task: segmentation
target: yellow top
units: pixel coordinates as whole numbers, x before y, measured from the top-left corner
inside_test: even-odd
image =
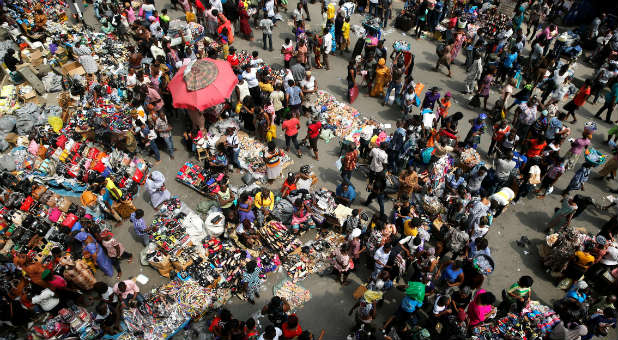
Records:
[[[343,37],[346,39],[349,39],[350,35],[350,26],[349,22],[344,22],[342,28]]]

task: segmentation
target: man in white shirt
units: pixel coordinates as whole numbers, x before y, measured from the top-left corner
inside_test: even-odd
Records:
[[[244,68],[242,75],[243,79],[246,81],[251,95],[256,105],[261,105],[261,99],[259,86],[259,82],[256,75],[257,69],[251,67],[248,63]]]
[[[263,49],[266,50],[266,44],[268,40],[269,46],[269,50],[273,52],[272,41],[272,28],[274,25],[274,23],[271,18],[266,17],[266,14],[264,18],[260,22],[260,27],[262,28],[263,32]]]
[[[238,157],[240,149],[239,144],[239,140],[234,127],[228,127],[226,130],[226,134],[225,147],[231,150],[231,155],[232,164],[239,169],[241,168]]]
[[[297,25],[298,25],[298,23],[304,20],[303,10],[303,6],[301,2],[298,2],[297,5],[292,14],[292,17]]]
[[[374,271],[372,274],[372,279],[376,279],[379,274],[386,265],[387,265],[390,254],[392,247],[390,243],[386,243],[386,244],[375,251],[374,258]]]
[[[376,178],[378,174],[384,171],[384,167],[388,162],[388,156],[386,151],[387,143],[384,142],[380,144],[380,147],[376,147],[371,150],[370,155],[371,162],[369,166],[370,170],[370,181]]]
[[[282,337],[283,333],[281,329],[272,325],[268,325],[265,329],[264,333],[257,339],[260,340],[278,340]]]
[[[325,70],[329,70],[329,67],[328,56],[331,52],[332,48],[332,41],[333,37],[332,36],[328,30],[328,28],[324,28],[323,43],[323,57],[325,68]]]

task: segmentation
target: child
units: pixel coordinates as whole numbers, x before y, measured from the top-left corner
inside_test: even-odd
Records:
[[[222,47],[223,52],[223,56],[226,60],[229,54],[229,46],[228,41],[229,43],[228,33],[228,29],[224,26],[219,34],[220,43]]]
[[[128,263],[132,262],[133,258],[132,254],[125,250],[125,247],[113,237],[113,233],[106,230],[101,233],[100,235],[102,239],[102,244],[105,248],[108,255],[111,260],[113,265],[117,271],[117,279],[121,280],[122,270],[120,266],[120,260],[124,259],[128,259]]]

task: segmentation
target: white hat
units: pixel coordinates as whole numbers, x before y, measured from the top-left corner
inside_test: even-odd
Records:
[[[575,284],[575,288],[579,290],[582,290],[588,288],[588,284],[584,281],[577,281]]]

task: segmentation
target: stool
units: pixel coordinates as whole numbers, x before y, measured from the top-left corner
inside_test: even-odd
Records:
[[[208,150],[204,148],[197,148],[196,151],[197,151],[197,155],[198,161],[201,161],[208,158]]]

